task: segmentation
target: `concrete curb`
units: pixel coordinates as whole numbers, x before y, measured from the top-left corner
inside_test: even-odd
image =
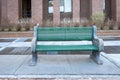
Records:
[[[28,79],[32,78],[30,79],[35,78],[49,79],[55,79],[53,78],[57,79],[55,78],[60,79],[84,79],[85,77],[85,80],[88,78],[88,79],[89,80],[89,78],[102,78],[110,80],[117,79],[120,79],[120,75],[0,75],[0,78],[21,78]],[[113,79],[111,79],[111,78],[112,78]]]

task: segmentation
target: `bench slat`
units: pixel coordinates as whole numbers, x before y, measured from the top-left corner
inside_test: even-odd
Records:
[[[37,40],[40,41],[70,41],[74,40],[72,41],[86,40],[92,40],[93,36],[93,27],[50,27],[52,28],[48,27],[39,27],[37,30]]]
[[[92,50],[97,51],[98,51],[98,48],[96,46],[92,45],[37,45],[36,47],[36,51],[71,51],[75,50],[78,51],[76,50],[85,51],[94,51]]]

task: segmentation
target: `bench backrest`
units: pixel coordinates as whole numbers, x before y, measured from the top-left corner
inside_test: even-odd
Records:
[[[36,28],[36,33],[37,41],[74,41],[87,40],[91,41],[93,39],[94,33],[94,27],[40,27]]]

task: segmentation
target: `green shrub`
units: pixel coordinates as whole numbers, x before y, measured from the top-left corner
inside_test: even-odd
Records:
[[[93,22],[98,23],[104,23],[105,18],[105,14],[102,12],[95,12],[97,13],[93,13],[91,17]]]
[[[104,23],[105,18],[105,14],[102,12],[95,12],[97,13],[93,13],[91,17],[91,18],[93,22],[98,28],[98,29],[102,29],[101,28]]]

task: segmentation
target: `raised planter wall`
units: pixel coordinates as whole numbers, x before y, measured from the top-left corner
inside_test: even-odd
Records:
[[[0,32],[0,38],[12,38],[10,37],[14,38],[15,36],[15,38],[20,37],[33,37],[33,31],[27,31],[25,32]],[[98,36],[120,36],[120,30],[98,30],[97,33]]]

